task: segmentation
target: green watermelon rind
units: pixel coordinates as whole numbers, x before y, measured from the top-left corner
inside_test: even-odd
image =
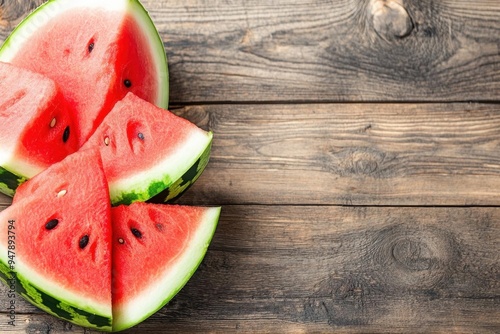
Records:
[[[157,106],[168,110],[169,100],[169,76],[167,55],[166,54],[164,45],[160,35],[150,15],[140,1],[134,0],[130,0],[132,6],[136,7],[137,10],[132,10],[132,14],[136,15],[137,22],[141,24],[143,28],[143,31],[147,31],[150,38],[155,39],[155,43],[150,43],[150,45],[161,45],[161,48],[152,47],[152,54],[155,59],[155,64],[157,67],[156,73],[160,76],[158,79],[158,87],[160,87],[158,94],[159,99],[156,103]]]
[[[148,202],[153,203],[173,203],[184,193],[192,186],[201,175],[205,169],[208,164],[210,157],[212,142],[210,143],[200,157],[196,161],[177,181],[173,183],[166,189],[149,199]]]
[[[171,202],[178,197],[192,184],[193,184],[202,173],[208,163],[210,155],[213,136],[212,131],[202,133],[197,131],[191,138],[184,142],[182,147],[178,148],[178,153],[177,158],[169,156],[155,166],[151,166],[147,171],[134,176],[130,179],[121,180],[110,184],[110,192],[111,202],[113,206],[125,204],[126,205],[139,201],[144,202],[153,199],[152,202],[158,202],[158,195],[161,202]],[[197,154],[192,154],[195,152],[200,152]]]
[[[13,197],[18,186],[19,186],[27,180],[27,178],[22,176],[17,175],[4,168],[0,165],[0,192],[8,196]]]
[[[16,292],[33,305],[50,314],[80,326],[86,327],[108,332],[112,331],[112,316],[101,315],[93,310],[89,309],[75,307],[74,303],[70,303],[55,297],[38,287],[23,276],[17,272],[10,270],[9,266],[0,260],[0,279],[8,288],[14,280]]]
[[[158,281],[148,287],[148,291],[144,292],[139,298],[135,298],[128,303],[136,307],[129,309],[121,306],[113,305],[113,332],[121,331],[131,327],[145,320],[167,304],[185,285],[197,270],[204,258],[215,233],[219,220],[221,211],[221,207],[212,207],[207,209],[201,221],[202,227],[197,230],[193,238],[189,241],[187,249],[182,254],[180,258],[177,258],[174,266],[170,267],[168,271],[163,273]],[[143,313],[137,312],[138,309],[145,310]],[[137,306],[142,304],[142,308]]]
[[[155,25],[148,12],[138,0],[122,0],[122,2],[110,2],[99,0],[76,1],[72,0],[49,0],[38,7],[20,22],[4,42],[0,49],[0,61],[9,62],[14,58],[20,48],[30,37],[35,32],[48,22],[55,14],[59,14],[63,12],[68,8],[74,8],[78,6],[86,8],[99,7],[114,7],[119,6],[123,3],[127,12],[131,14],[137,21],[143,29],[151,47],[151,51],[158,76],[158,97],[155,104],[162,108],[167,109],[169,101],[169,76],[167,62],[167,58],[163,42]]]

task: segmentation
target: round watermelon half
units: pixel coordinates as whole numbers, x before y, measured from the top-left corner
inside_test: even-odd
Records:
[[[80,146],[87,140],[116,102],[121,100],[129,91],[150,102],[163,108],[168,107],[168,75],[167,62],[163,43],[149,15],[138,0],[51,0],[40,6],[21,22],[7,39],[0,50],[0,61],[8,62],[46,75],[60,85],[63,95],[72,105],[78,125],[78,137]]]
[[[40,74],[20,68],[0,61],[0,192],[13,196],[18,185],[77,150],[78,142],[76,135],[76,127],[71,115],[70,107],[63,97],[57,84],[52,80]]]
[[[109,195],[100,157],[98,151],[88,150],[72,154],[60,162],[55,164],[19,187],[24,190],[16,194],[14,203],[0,214],[0,278],[9,286],[15,286],[19,294],[36,306],[49,313],[78,325],[108,331],[112,330],[111,259],[111,229]]]
[[[169,302],[192,276],[203,259],[215,231],[220,216],[220,207],[193,207],[173,205],[151,204],[138,202],[128,206],[120,206],[112,208],[113,238],[112,242],[113,262],[113,331],[119,331],[134,326],[148,317]]]
[[[155,196],[162,196],[162,201],[167,201],[177,197],[199,177],[208,163],[212,140],[212,133],[203,130],[187,120],[129,93],[125,98],[117,103],[82,149],[99,147],[103,161],[105,173],[108,180],[112,204],[128,204],[138,201],[145,201]]]

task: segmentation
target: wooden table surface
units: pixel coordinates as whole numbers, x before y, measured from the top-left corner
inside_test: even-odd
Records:
[[[235,332],[245,333],[366,332],[500,333],[500,2],[496,0],[343,0],[339,1],[249,0],[143,0],[161,34],[169,61],[172,111],[215,133],[212,156],[205,173],[178,203],[223,206],[219,227],[202,265],[182,291],[161,311],[126,333]],[[96,333],[62,322],[20,301],[15,330],[7,325],[6,298],[1,298],[0,332],[15,331],[31,333]],[[42,0],[0,0],[0,43],[14,26]],[[0,197],[2,208],[11,202],[7,197]]]

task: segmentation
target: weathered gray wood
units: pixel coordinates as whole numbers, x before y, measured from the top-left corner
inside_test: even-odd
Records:
[[[13,200],[9,197],[5,195],[0,193],[0,205],[10,205],[12,201]]]
[[[149,10],[165,44],[171,75],[171,100],[178,103],[198,101],[438,101],[498,100],[500,89],[500,2],[493,0],[470,1],[466,0],[388,0],[298,1],[290,0],[256,1],[207,1],[201,0],[169,1],[143,0],[145,7]],[[42,1],[7,0],[0,2],[0,43],[8,35],[15,24],[32,8]]]
[[[213,241],[201,266],[192,279],[168,306],[128,333],[202,332],[217,331],[243,332],[358,331],[381,332],[472,332],[495,333],[500,327],[500,208],[380,208],[273,206],[225,206]],[[31,314],[28,318],[50,324],[53,318]],[[29,307],[18,311],[21,315],[34,310]],[[5,322],[0,322],[0,331],[7,327]],[[54,332],[63,332],[59,323]],[[6,293],[1,289],[0,298]]]
[[[30,1],[22,0],[2,0],[0,3],[0,35],[3,41],[11,30],[30,12],[38,6],[47,1],[45,0],[28,0]]]
[[[215,131],[211,160],[205,172],[179,202],[189,204],[242,204],[246,203],[269,204],[378,205],[448,205],[459,206],[500,204],[500,106],[495,104],[310,104],[302,105],[226,105],[192,106],[174,110],[178,114],[194,122],[203,128]],[[11,203],[7,196],[0,196],[0,204]]]
[[[395,332],[498,333],[500,329],[500,105],[496,103],[414,103],[420,101],[500,101],[500,2],[493,0],[393,0],[291,1],[196,0],[172,1],[143,0],[161,33],[169,60],[172,102],[187,106],[174,111],[215,134],[212,158],[203,176],[178,203],[224,205],[220,224],[203,264],[189,283],[168,306],[128,333],[233,332],[255,333],[356,332]],[[64,323],[18,299],[15,329],[8,325],[6,287],[0,287],[0,333],[97,333]],[[43,0],[0,0],[0,44],[19,21]],[[403,101],[409,103],[318,103],[339,101]],[[0,211],[11,202],[9,198],[0,194]]]
[[[225,105],[193,106],[175,110],[179,114],[214,132],[212,157],[205,172],[194,186],[186,194],[180,202],[191,204],[209,203],[241,204],[245,203],[272,204],[399,205],[500,205],[500,106],[495,104],[306,104],[302,105]]]

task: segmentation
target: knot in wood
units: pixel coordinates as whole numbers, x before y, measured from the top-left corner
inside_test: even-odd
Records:
[[[378,35],[387,40],[395,38],[403,38],[410,35],[414,27],[412,20],[409,14],[402,4],[394,0],[376,0],[371,2],[371,11],[373,26]]]
[[[360,155],[355,157],[354,156],[353,165],[353,169],[355,174],[364,175],[370,175],[376,173],[376,172],[378,168],[378,161],[371,156],[367,155]]]
[[[390,166],[385,165],[388,160],[385,153],[377,150],[361,147],[357,147],[339,152],[334,154],[334,161],[328,161],[330,166],[336,166],[331,170],[333,170],[341,175],[348,175],[364,177],[365,176],[376,177],[381,177],[383,173],[390,173]]]
[[[429,289],[434,287],[449,276],[457,256],[454,245],[453,238],[447,231],[435,229],[414,229],[411,224],[403,224],[394,226],[380,231],[374,242],[372,250],[375,262],[379,264],[385,280],[392,288],[397,287],[419,289]]]
[[[433,256],[432,252],[429,248],[426,243],[421,240],[406,238],[397,240],[393,244],[391,253],[394,260],[397,263],[403,268],[410,271],[418,271],[431,269],[432,265],[431,261]]]
[[[206,108],[199,106],[189,106],[174,112],[178,115],[189,120],[194,123],[198,126],[203,128],[207,128],[213,126],[211,118],[209,113]]]

